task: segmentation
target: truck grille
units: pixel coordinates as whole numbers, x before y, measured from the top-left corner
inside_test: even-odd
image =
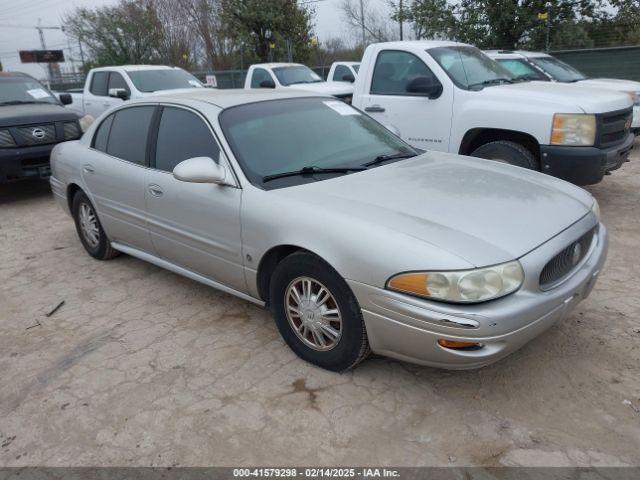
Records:
[[[24,145],[31,145],[52,143],[56,142],[55,127],[52,123],[47,125],[39,125],[19,127],[14,130],[20,137],[21,141],[20,143]]]
[[[8,130],[0,130],[0,147],[12,147],[16,145],[16,144],[13,138]]]
[[[77,122],[65,122],[64,125],[64,140],[73,140],[78,139],[81,135],[79,126]]]
[[[632,108],[631,108],[596,115],[597,127],[597,135],[596,146],[607,148],[623,142],[628,135],[632,116]]]
[[[569,275],[584,258],[588,253],[598,229],[597,225],[577,240],[572,243],[552,258],[545,266],[541,272],[539,282],[540,286],[543,290],[551,288],[560,281]]]

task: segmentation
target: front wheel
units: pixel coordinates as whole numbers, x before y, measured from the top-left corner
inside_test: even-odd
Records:
[[[284,340],[299,357],[313,364],[332,371],[343,371],[351,368],[368,356],[369,348],[365,326],[359,306],[350,288],[336,271],[316,256],[305,252],[289,255],[279,263],[273,274],[270,285],[270,305],[278,328]]]
[[[89,255],[100,260],[106,260],[117,256],[118,252],[112,248],[110,242],[105,233],[101,225],[92,203],[84,192],[80,191],[73,196],[72,207],[72,213],[75,223],[78,235],[82,244]]]
[[[529,169],[540,170],[538,159],[526,148],[522,145],[518,143],[510,141],[495,141],[483,145],[479,147],[469,155],[476,157],[492,160]]]

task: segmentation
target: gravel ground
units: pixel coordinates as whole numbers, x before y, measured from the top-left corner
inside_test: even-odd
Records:
[[[30,183],[0,187],[0,465],[92,466],[321,465],[609,465],[640,465],[640,155],[637,143],[634,161],[589,190],[597,197],[612,238],[608,262],[593,293],[568,318],[499,364],[474,371],[448,372],[375,357],[345,375],[326,372],[298,360],[284,344],[266,310],[124,255],[108,262],[97,262],[83,252],[71,220],[54,203],[47,184]],[[64,299],[64,305],[50,317],[44,315]]]

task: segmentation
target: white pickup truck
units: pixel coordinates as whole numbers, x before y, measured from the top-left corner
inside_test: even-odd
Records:
[[[85,83],[83,93],[69,92],[72,97],[73,101],[68,107],[96,118],[109,108],[126,100],[140,98],[153,95],[160,91],[164,92],[195,88],[203,88],[203,84],[194,76],[182,69],[175,67],[156,65],[125,65],[96,68],[89,71]]]
[[[506,68],[514,75],[518,77],[524,77],[534,80],[549,81],[567,83],[573,83],[583,86],[589,86],[622,92],[630,96],[634,103],[632,129],[636,135],[640,135],[640,82],[622,79],[604,78],[589,78],[577,69],[557,58],[542,52],[499,50],[484,51],[489,57],[494,59]]]
[[[633,102],[628,95],[608,90],[566,84],[518,80],[507,70],[473,46],[454,42],[438,41],[414,41],[373,44],[366,49],[355,85],[353,105],[400,134],[407,141],[418,148],[457,153],[506,162],[510,164],[537,170],[582,185],[598,183],[606,173],[618,168],[626,161],[633,146],[634,137],[630,130]]]
[[[247,89],[264,88],[279,89],[294,89],[315,92],[319,94],[334,96],[350,103],[353,91],[353,85],[348,82],[326,82],[310,68],[302,64],[290,63],[265,63],[251,65],[247,73],[244,88]]]
[[[360,62],[346,61],[335,61],[332,65],[328,74],[327,79],[328,81],[341,82],[347,82],[354,83],[357,77],[360,64]]]

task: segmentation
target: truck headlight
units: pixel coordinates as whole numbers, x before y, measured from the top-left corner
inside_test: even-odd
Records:
[[[411,272],[397,275],[388,280],[386,287],[391,290],[439,301],[455,303],[478,303],[502,297],[515,291],[523,284],[524,274],[521,264],[517,261],[510,262],[490,267],[459,271]]]
[[[640,91],[629,91],[627,92],[623,92],[625,93],[631,97],[634,106],[640,106]]]
[[[554,114],[551,136],[551,145],[577,146],[591,146],[595,144],[596,128],[596,119],[594,114]]]
[[[94,121],[94,118],[90,115],[87,114],[80,118],[79,121],[80,126],[83,133],[89,128]]]

